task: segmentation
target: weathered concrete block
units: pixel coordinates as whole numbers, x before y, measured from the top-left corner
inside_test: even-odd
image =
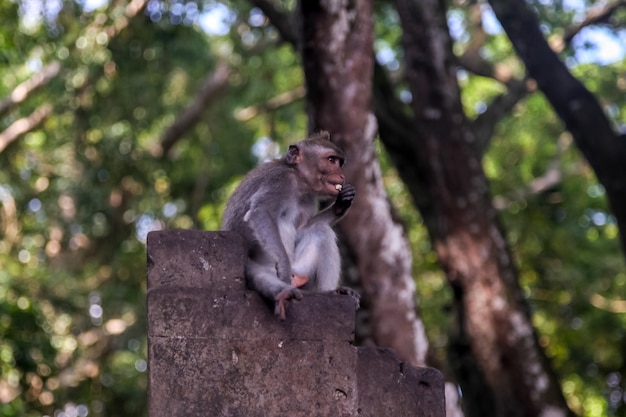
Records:
[[[219,232],[207,232],[188,230],[168,230],[149,232],[147,240],[147,264],[148,288],[155,288],[161,286],[189,287],[196,288],[205,287],[217,290],[241,290],[245,288],[244,272],[245,258],[243,239],[235,233]]]
[[[358,347],[358,380],[360,417],[401,416],[411,415],[417,417],[445,417],[444,381],[442,374],[436,369],[424,367],[416,367],[399,362],[391,350],[374,347]]]
[[[220,339],[246,339],[319,340],[353,342],[355,319],[355,301],[347,295],[310,293],[304,295],[302,300],[289,302],[287,318],[284,322],[279,320],[273,315],[273,307],[266,304],[257,293],[250,291],[224,292],[214,291],[208,288],[195,288],[160,287],[149,290],[147,296],[149,336],[205,338]]]
[[[355,304],[350,296],[330,294],[305,294],[303,300],[289,303],[286,321],[280,321],[273,314],[273,309],[257,294],[246,289],[244,279],[244,247],[239,235],[223,232],[165,231],[150,233],[148,237],[148,308],[149,416],[154,417],[194,417],[217,416],[232,417],[391,416],[444,417],[443,382],[438,371],[427,368],[415,368],[401,364],[389,351],[352,346],[355,321]]]
[[[354,346],[341,342],[267,339],[242,339],[225,342],[201,338],[175,338],[153,337],[149,352],[153,362],[165,365],[154,368],[150,374],[150,416],[244,416],[248,417],[285,416],[296,417],[357,416],[356,356]]]

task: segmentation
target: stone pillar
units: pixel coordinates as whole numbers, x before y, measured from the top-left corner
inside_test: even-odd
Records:
[[[373,348],[357,348],[352,345],[355,321],[354,301],[348,296],[332,294],[305,294],[302,301],[289,303],[286,321],[279,321],[273,314],[273,308],[244,286],[244,247],[240,237],[234,233],[171,230],[148,234],[148,281],[147,304],[148,313],[149,417],[257,416],[261,417],[366,416],[408,416],[441,417],[445,415],[443,380],[439,372],[430,368],[415,368],[399,362],[390,351]]]

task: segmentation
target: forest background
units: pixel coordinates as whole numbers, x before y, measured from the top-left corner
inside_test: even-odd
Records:
[[[169,228],[217,230],[226,199],[243,175],[258,162],[278,156],[286,145],[317,129],[327,129],[348,152],[347,179],[357,186],[357,202],[339,229],[346,261],[345,279],[363,293],[363,309],[359,313],[358,342],[391,347],[407,362],[441,368],[447,379],[448,415],[487,416],[545,415],[626,416],[626,275],[623,248],[626,223],[626,6],[624,1],[363,1],[304,2],[255,0],[230,2],[133,0],[127,1],[2,0],[0,34],[0,416],[145,416],[146,404],[145,242],[148,231]]]

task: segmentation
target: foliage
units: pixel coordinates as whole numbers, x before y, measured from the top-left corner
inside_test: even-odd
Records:
[[[147,231],[168,227],[217,229],[226,196],[259,155],[274,154],[277,144],[299,139],[306,130],[304,104],[298,93],[303,81],[298,57],[260,13],[246,2],[149,2],[145,11],[126,21],[129,25],[114,33],[106,30],[125,21],[125,9],[115,2],[90,12],[83,2],[16,2],[0,1],[0,97],[5,98],[23,81],[54,60],[61,62],[61,74],[0,116],[0,132],[45,103],[53,104],[54,112],[40,127],[30,130],[0,153],[0,416],[73,415],[127,416],[145,414],[146,385],[145,290],[145,242]],[[626,276],[615,223],[608,209],[603,192],[544,98],[535,92],[523,100],[499,124],[483,162],[521,274],[523,290],[533,305],[535,326],[561,380],[568,403],[580,416],[626,415],[623,399],[626,343],[624,300]],[[400,181],[380,149],[388,192],[403,218],[414,251],[415,271],[421,310],[437,363],[444,367],[451,295],[422,225]],[[224,59],[232,69],[228,89],[203,114],[203,119],[164,156],[156,151],[162,133],[192,101],[204,79]],[[575,48],[562,52],[573,70],[599,98],[619,129],[624,125],[624,60],[607,65],[577,61]],[[393,10],[386,3],[376,4],[377,57],[395,77],[402,68],[401,36]],[[460,75],[465,109],[471,119],[483,113],[495,96],[507,90],[501,83],[463,71]],[[534,2],[549,35],[559,35],[579,12],[563,3]],[[493,62],[507,63],[518,76],[524,72],[502,31],[487,33],[482,55]],[[466,8],[449,9],[459,56],[470,44],[474,34]],[[526,187],[556,165],[563,180],[537,194]],[[200,19],[207,10],[225,10],[226,23],[203,31]],[[293,98],[279,105],[269,105],[280,94]]]

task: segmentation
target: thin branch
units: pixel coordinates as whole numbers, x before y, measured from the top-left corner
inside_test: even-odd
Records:
[[[3,226],[3,230],[4,240],[13,246],[18,240],[19,230],[19,223],[17,219],[17,210],[15,201],[10,192],[0,189],[0,226]]]
[[[14,141],[22,135],[33,130],[43,123],[52,113],[53,109],[52,104],[46,103],[39,107],[29,116],[19,119],[14,122],[6,129],[0,133],[0,154]]]
[[[220,62],[214,71],[209,75],[195,98],[194,102],[181,112],[176,121],[170,127],[166,129],[161,138],[159,147],[152,152],[156,156],[164,155],[182,138],[185,133],[199,122],[202,114],[209,104],[227,84],[230,71],[228,64],[225,62]]]
[[[486,110],[474,119],[471,126],[476,138],[476,148],[482,156],[488,147],[493,136],[497,123],[500,121],[516,106],[518,102],[530,93],[536,91],[536,83],[528,79],[524,80],[512,79],[507,83],[508,91],[495,97],[489,104]]]
[[[626,313],[626,300],[617,300],[609,299],[599,294],[595,293],[590,298],[590,303],[597,308],[614,313],[619,314]]]
[[[508,83],[512,76],[512,71],[506,65],[499,63],[493,64],[485,60],[480,54],[480,50],[485,45],[486,37],[482,24],[482,14],[475,14],[474,9],[479,9],[478,6],[473,6],[473,10],[470,11],[470,17],[468,25],[472,28],[474,34],[463,54],[458,59],[460,66],[477,75],[492,78],[503,83]],[[572,41],[575,36],[586,27],[601,23],[608,21],[613,14],[617,12],[619,8],[626,6],[626,0],[620,0],[613,3],[601,5],[590,9],[585,18],[580,24],[565,29],[565,34],[561,37],[555,36],[551,37],[550,46],[558,54],[566,48]]]
[[[472,125],[477,141],[477,145],[482,155],[489,144],[497,123],[522,99],[527,95],[536,90],[536,84],[527,79],[516,79],[511,76],[512,72],[506,65],[498,63],[493,64],[483,59],[479,53],[484,44],[486,38],[483,30],[480,16],[476,17],[474,13],[470,13],[470,23],[478,34],[470,43],[462,56],[458,58],[460,65],[474,74],[495,79],[507,85],[508,91],[494,98],[485,111],[475,119]],[[553,50],[558,53],[562,51],[583,28],[608,20],[620,7],[626,6],[626,0],[620,1],[591,9],[583,22],[567,30],[562,38],[554,37],[550,43]]]
[[[498,196],[494,197],[493,202],[494,207],[499,210],[504,210],[514,203],[522,201],[534,196],[555,188],[568,178],[579,175],[585,164],[580,164],[564,173],[561,164],[561,159],[564,152],[571,146],[572,142],[568,136],[562,136],[558,143],[558,147],[555,155],[548,165],[547,169],[541,176],[537,177],[529,184],[522,189],[513,192],[506,196]]]
[[[298,87],[296,89],[283,93],[271,98],[265,103],[254,105],[238,110],[235,114],[235,118],[240,121],[246,121],[255,117],[262,112],[272,111],[305,97],[306,91],[304,87]]]
[[[46,84],[52,79],[58,75],[62,66],[59,61],[53,61],[38,72],[34,74],[28,79],[16,86],[7,98],[6,98],[0,102],[0,115],[5,113],[14,106],[22,102],[29,97],[30,94]]]
[[[483,13],[479,4],[474,4],[469,6],[468,19],[468,30],[472,35],[462,55],[457,58],[459,65],[474,74],[485,77],[492,78],[505,84],[512,78],[513,71],[506,64],[489,62],[481,56],[481,51],[488,37],[482,25],[482,15]]]
[[[472,35],[462,55],[457,58],[459,64],[468,71],[477,75],[492,78],[504,84],[512,80],[514,71],[507,64],[499,63],[493,63],[484,59],[480,53],[488,38],[482,24],[482,18],[483,12],[480,4],[474,4],[469,6],[468,19],[468,30]]]
[[[292,21],[287,13],[279,10],[275,7],[271,1],[265,0],[250,0],[250,3],[260,9],[278,31],[283,40],[297,47],[299,43],[300,39],[298,34],[292,25]]]
[[[485,44],[487,36],[482,25],[482,14],[481,5],[475,4],[470,6],[468,22],[469,29],[473,34],[463,54],[457,58],[460,65],[471,73],[481,76],[491,78],[507,86],[507,91],[495,97],[488,105],[485,111],[475,118],[471,125],[472,130],[476,139],[476,148],[479,154],[483,155],[491,142],[497,123],[524,97],[529,93],[527,80],[513,78],[514,71],[506,64],[489,62],[481,56],[481,50]]]
[[[131,0],[125,8],[125,12],[124,15],[118,18],[110,25],[104,28],[104,30],[109,38],[110,39],[118,35],[122,30],[128,26],[130,19],[134,17],[138,14],[145,9],[149,0]]]
[[[571,28],[567,29],[563,37],[563,46],[570,44],[572,40],[583,28],[608,21],[619,8],[626,6],[626,0],[622,0],[610,3],[591,8],[583,22],[578,25]]]
[[[0,102],[0,115],[4,114],[14,106],[24,101],[34,92],[47,84],[60,73],[62,66],[60,62],[55,60],[33,75],[28,79],[15,87],[9,96]],[[130,19],[138,14],[146,7],[148,0],[131,0],[125,8],[125,14],[114,21],[111,25],[107,26],[102,29],[107,35],[109,40],[119,34],[122,30],[128,26]],[[84,32],[87,32],[93,28],[98,28],[101,24],[97,17],[96,21],[85,28]]]
[[[522,201],[534,195],[537,195],[553,188],[560,184],[563,180],[563,174],[560,168],[557,164],[551,164],[543,175],[534,179],[528,186],[521,190],[514,192],[512,196],[498,196],[494,197],[493,202],[494,207],[498,210],[504,210],[514,203]]]

